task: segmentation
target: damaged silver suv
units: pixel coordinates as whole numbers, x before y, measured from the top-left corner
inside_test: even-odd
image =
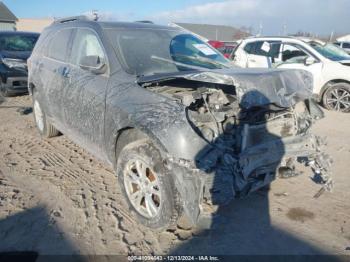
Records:
[[[234,67],[217,51],[196,37],[177,28],[142,23],[98,22],[82,17],[74,17],[56,21],[43,32],[28,63],[29,69],[29,91],[32,96],[35,119],[40,134],[46,138],[63,133],[97,157],[114,167],[132,215],[143,224],[151,228],[164,229],[177,222],[179,218],[185,218],[195,224],[206,215],[211,205],[225,205],[234,198],[243,197],[267,185],[277,177],[289,177],[297,174],[294,163],[299,159],[309,164],[320,177],[325,189],[331,185],[329,174],[329,159],[320,151],[321,141],[309,131],[314,120],[322,116],[322,111],[310,98],[312,94],[312,78],[308,72],[299,70],[274,70],[240,69]]]

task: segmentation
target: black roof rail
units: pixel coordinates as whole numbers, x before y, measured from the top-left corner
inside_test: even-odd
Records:
[[[75,16],[63,18],[57,19],[54,20],[54,24],[64,23],[76,21],[88,21],[92,20],[90,19],[86,16],[83,15],[79,16]]]

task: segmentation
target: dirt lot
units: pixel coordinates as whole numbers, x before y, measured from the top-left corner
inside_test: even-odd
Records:
[[[350,254],[350,175],[348,165],[350,161],[350,115],[326,112],[326,118],[320,121],[314,128],[317,133],[323,136],[328,136],[328,151],[334,159],[334,178],[336,183],[334,192],[322,195],[320,199],[312,199],[319,188],[310,178],[312,173],[306,169],[302,176],[274,182],[269,191],[261,191],[244,200],[238,200],[221,209],[220,222],[208,232],[191,231],[179,229],[160,233],[153,232],[133,222],[121,197],[114,173],[64,136],[48,140],[41,140],[35,128],[32,114],[23,108],[31,105],[29,96],[10,98],[0,105],[0,252],[9,251],[35,251],[41,254],[162,254],[170,253],[181,254]]]

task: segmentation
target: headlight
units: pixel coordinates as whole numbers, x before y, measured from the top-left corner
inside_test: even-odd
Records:
[[[3,58],[2,61],[7,67],[12,68],[21,68],[25,69],[27,68],[27,64],[25,60],[19,59]]]

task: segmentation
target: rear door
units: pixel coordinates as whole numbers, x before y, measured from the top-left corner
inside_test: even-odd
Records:
[[[274,63],[278,60],[279,48],[280,50],[281,43],[277,41],[256,41],[253,46],[248,55],[247,61],[249,69],[250,68],[271,68]]]
[[[70,58],[69,80],[63,91],[64,99],[63,108],[66,131],[78,143],[88,149],[97,156],[103,152],[102,148],[104,136],[105,95],[109,77],[108,70],[107,56],[100,39],[96,32],[87,28],[80,28],[75,31]],[[100,60],[105,62],[107,68],[104,74],[95,73],[87,69],[84,69],[80,66],[84,57],[90,57],[92,56],[98,56]]]
[[[67,61],[68,53],[71,43],[73,33],[73,29],[61,29],[60,31],[56,32],[49,42],[46,52],[42,60],[38,66],[40,71],[42,81],[42,85],[45,93],[46,111],[51,122],[60,130],[64,133],[63,126],[63,103],[64,99],[62,95],[63,88],[67,85],[68,78],[67,77],[69,65]]]

